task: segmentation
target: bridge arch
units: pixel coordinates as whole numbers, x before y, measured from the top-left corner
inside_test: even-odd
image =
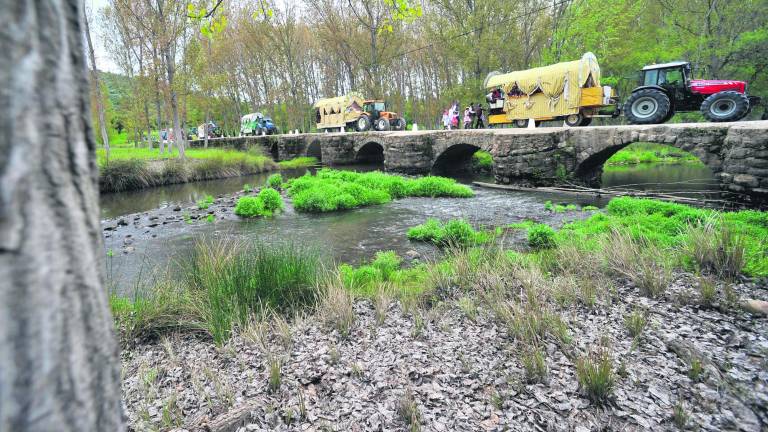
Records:
[[[316,158],[318,162],[323,162],[321,144],[319,140],[312,140],[307,147],[306,156]]]
[[[482,148],[478,145],[460,142],[452,144],[448,146],[438,154],[436,156],[432,165],[431,172],[434,174],[443,174],[467,172],[471,171],[472,167],[472,156]]]
[[[367,141],[355,151],[355,163],[374,164],[383,163],[385,159],[383,145],[375,141]]]
[[[691,154],[699,159],[716,176],[722,169],[722,161],[720,155],[711,151],[709,146],[685,140],[670,139],[663,137],[645,137],[638,134],[634,134],[604,147],[590,154],[578,163],[573,172],[575,177],[590,186],[597,187],[601,186],[601,180],[605,163],[616,153],[633,143],[642,142],[657,144],[673,147]]]

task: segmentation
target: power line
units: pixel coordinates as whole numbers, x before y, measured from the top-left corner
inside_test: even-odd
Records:
[[[526,18],[532,15],[543,11],[552,8],[571,2],[573,0],[560,0],[560,1],[535,9],[523,14],[514,15],[499,21],[471,29],[465,32],[454,35],[446,39],[458,37],[462,37],[484,30],[484,29],[493,27],[523,18]],[[403,57],[409,54],[433,47],[435,42],[425,45],[393,55],[381,60],[384,61],[392,60],[399,57]]]

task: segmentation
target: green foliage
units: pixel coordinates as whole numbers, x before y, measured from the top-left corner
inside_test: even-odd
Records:
[[[557,232],[556,239],[559,245],[571,244],[581,250],[595,250],[601,247],[603,239],[614,231],[626,234],[632,239],[639,240],[654,251],[652,259],[661,258],[659,251],[663,251],[684,268],[695,271],[698,267],[713,268],[711,263],[715,261],[714,267],[722,269],[714,272],[732,275],[740,265],[738,256],[743,247],[743,265],[741,272],[749,276],[763,277],[768,275],[768,256],[764,253],[768,239],[768,212],[749,210],[734,212],[722,212],[655,200],[621,197],[612,199],[602,212],[597,212],[587,219],[566,224]],[[703,232],[708,233],[702,237]]]
[[[296,169],[305,168],[317,165],[319,161],[314,157],[298,157],[293,159],[279,162],[278,164],[281,169]]]
[[[246,193],[251,193],[253,191],[253,187],[249,184],[245,184],[243,187],[243,191]]]
[[[689,164],[703,166],[703,163],[695,156],[689,153],[671,146],[652,143],[633,143],[611,156],[605,164],[607,167],[616,166],[642,164],[660,163]]]
[[[555,231],[547,225],[543,224],[537,224],[528,229],[528,245],[534,249],[550,249],[555,247]]]
[[[466,247],[486,243],[494,238],[494,233],[486,231],[477,231],[466,221],[462,219],[457,219],[451,220],[444,224],[438,220],[430,218],[423,224],[410,228],[407,233],[407,237],[411,240],[429,242],[439,245],[446,246]]]
[[[270,188],[263,188],[256,197],[250,196],[244,196],[239,198],[234,209],[235,214],[242,217],[256,217],[261,216],[270,217],[276,212],[282,210],[284,206],[282,198],[277,190]]]
[[[264,210],[268,212],[268,216],[278,211],[282,210],[284,206],[282,198],[277,190],[270,188],[265,188],[260,191],[257,197],[262,202]]]
[[[473,154],[472,159],[473,168],[478,171],[491,171],[493,164],[493,160],[492,155],[488,152],[481,150],[479,150]]]
[[[410,268],[401,268],[402,258],[392,251],[378,251],[371,262],[357,267],[347,264],[340,265],[338,269],[340,277],[345,288],[359,295],[374,298],[384,290],[387,295],[395,294],[407,295],[423,291],[426,277],[425,269],[423,265]]]
[[[278,173],[270,175],[267,179],[266,184],[267,187],[279,190],[282,187],[283,181],[282,175]]]
[[[239,198],[234,209],[234,213],[239,216],[247,217],[268,216],[262,200],[257,197],[251,197],[245,196]]]
[[[211,214],[210,214],[206,217],[206,221],[210,223],[212,223],[216,221],[215,215]]]
[[[197,201],[197,205],[199,209],[204,210],[209,208],[214,202],[214,197],[210,195],[206,195],[203,199]]]
[[[394,199],[410,196],[422,196],[437,197],[441,196],[460,197],[469,197],[473,195],[471,189],[463,185],[457,184],[454,180],[440,177],[424,177],[416,179],[406,179],[400,176],[386,174],[379,172],[357,173],[357,172],[322,169],[314,176],[309,174],[288,181],[288,194],[292,197],[294,208],[301,212],[328,212],[386,203]]]

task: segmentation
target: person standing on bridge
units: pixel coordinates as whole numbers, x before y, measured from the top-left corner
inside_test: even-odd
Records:
[[[480,129],[485,127],[484,119],[483,118],[484,112],[482,104],[477,104],[477,108],[475,109],[475,113],[476,119],[474,127],[476,129]]]
[[[472,120],[471,114],[471,110],[469,106],[467,106],[464,111],[463,116],[463,128],[468,130],[471,126]]]
[[[443,129],[447,130],[450,129],[450,121],[449,112],[446,108],[443,113],[442,118],[442,123]]]

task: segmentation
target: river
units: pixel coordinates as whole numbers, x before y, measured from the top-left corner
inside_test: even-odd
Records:
[[[150,283],[157,271],[167,269],[174,258],[191,250],[198,238],[232,236],[247,242],[290,242],[318,247],[330,261],[357,263],[370,259],[378,250],[394,250],[400,254],[429,259],[437,252],[433,246],[411,242],[406,237],[407,229],[423,222],[428,218],[448,219],[465,218],[477,227],[495,227],[530,219],[556,226],[568,220],[587,216],[584,212],[552,213],[543,209],[545,201],[603,206],[607,201],[584,197],[527,192],[516,192],[474,187],[475,197],[467,199],[449,198],[406,198],[383,205],[319,215],[296,213],[288,204],[285,212],[270,219],[242,220],[233,215],[210,223],[202,221],[183,223],[178,221],[150,229],[137,221],[159,208],[164,209],[166,215],[174,215],[173,208],[189,206],[206,195],[226,195],[242,190],[244,184],[259,185],[264,183],[269,174],[166,186],[130,192],[102,195],[101,200],[103,224],[113,224],[122,217],[127,222],[137,220],[136,228],[131,224],[105,233],[108,279],[119,292],[126,293],[141,282]],[[705,168],[682,165],[660,165],[607,171],[603,177],[605,188],[642,183],[645,188],[668,191],[702,189],[701,183],[713,184],[712,174]],[[524,243],[524,233],[512,231],[504,241],[510,243]],[[284,179],[304,174],[306,170],[283,172]],[[377,166],[347,166],[343,169],[370,170]],[[666,190],[655,183],[668,182]],[[459,178],[467,184],[473,179]],[[480,177],[476,180],[487,181],[491,179]]]

